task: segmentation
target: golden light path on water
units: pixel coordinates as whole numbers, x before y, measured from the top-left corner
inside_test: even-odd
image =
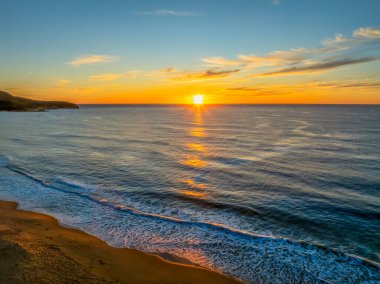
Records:
[[[207,136],[204,126],[203,113],[203,106],[199,104],[195,104],[193,110],[194,116],[193,127],[188,131],[192,139],[185,145],[187,149],[191,151],[181,163],[182,164],[189,167],[193,169],[201,169],[207,166],[208,162],[203,159],[204,156],[209,155],[209,151],[206,146],[201,139]],[[191,177],[181,180],[181,183],[184,184],[185,188],[180,190],[180,193],[191,197],[200,198],[206,198],[207,191],[205,183],[197,181],[197,174],[195,173]],[[203,101],[203,95],[202,97],[202,103]]]

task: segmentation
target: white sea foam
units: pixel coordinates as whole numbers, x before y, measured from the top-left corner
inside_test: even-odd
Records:
[[[87,199],[71,193],[52,189],[43,185],[37,181],[3,167],[1,171],[0,184],[0,198],[18,201],[24,209],[51,214],[66,224],[80,228],[105,240],[113,246],[134,248],[149,252],[162,253],[170,253],[186,259],[196,264],[213,269],[251,283],[358,283],[368,281],[380,281],[380,273],[379,266],[356,257],[335,252],[326,248],[308,244],[298,243],[279,238],[259,236],[238,232],[211,224],[196,222],[189,222],[147,214],[131,210],[119,210],[108,205],[104,200],[96,203],[94,199]]]

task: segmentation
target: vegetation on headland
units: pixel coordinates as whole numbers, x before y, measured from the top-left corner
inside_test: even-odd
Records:
[[[3,91],[0,91],[0,111],[43,111],[47,109],[56,109],[65,108],[74,109],[78,109],[79,107],[73,103],[61,101],[41,101],[33,100],[15,96]]]

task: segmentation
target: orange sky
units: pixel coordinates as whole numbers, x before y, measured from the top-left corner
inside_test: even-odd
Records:
[[[330,85],[323,83],[316,83],[268,85],[253,87],[231,87],[231,84],[225,84],[222,79],[221,82],[210,84],[204,84],[200,83],[181,85],[176,84],[172,85],[155,85],[144,88],[125,86],[117,84],[113,85],[88,87],[63,86],[48,88],[40,87],[10,90],[12,94],[40,100],[65,100],[80,104],[183,104],[189,104],[193,103],[193,96],[199,94],[203,95],[205,104],[380,104],[380,94],[378,86],[340,86],[335,82]]]
[[[10,1],[7,5],[7,12],[0,19],[0,55],[0,89],[16,95],[41,100],[63,100],[81,104],[172,104],[192,103],[192,97],[196,94],[203,94],[207,104],[380,104],[380,40],[379,15],[380,4],[377,0],[363,5],[361,1],[345,1],[343,10],[341,1],[333,1],[327,6],[321,2],[309,3],[302,1],[255,1],[241,0],[241,6],[231,2],[175,1],[170,9],[159,7],[167,2],[153,1],[151,9],[137,1],[112,1],[96,5],[90,0],[60,2],[39,0],[44,5],[36,5],[29,1]],[[77,10],[73,11],[74,2]]]

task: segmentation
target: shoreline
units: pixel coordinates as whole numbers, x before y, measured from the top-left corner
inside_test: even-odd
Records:
[[[65,283],[69,282],[82,283],[227,283],[242,283],[237,280],[210,270],[197,266],[191,265],[185,261],[169,255],[160,255],[150,254],[133,249],[112,247],[102,240],[79,229],[63,225],[54,217],[44,214],[18,209],[18,203],[10,201],[0,201],[0,282],[5,283]]]

